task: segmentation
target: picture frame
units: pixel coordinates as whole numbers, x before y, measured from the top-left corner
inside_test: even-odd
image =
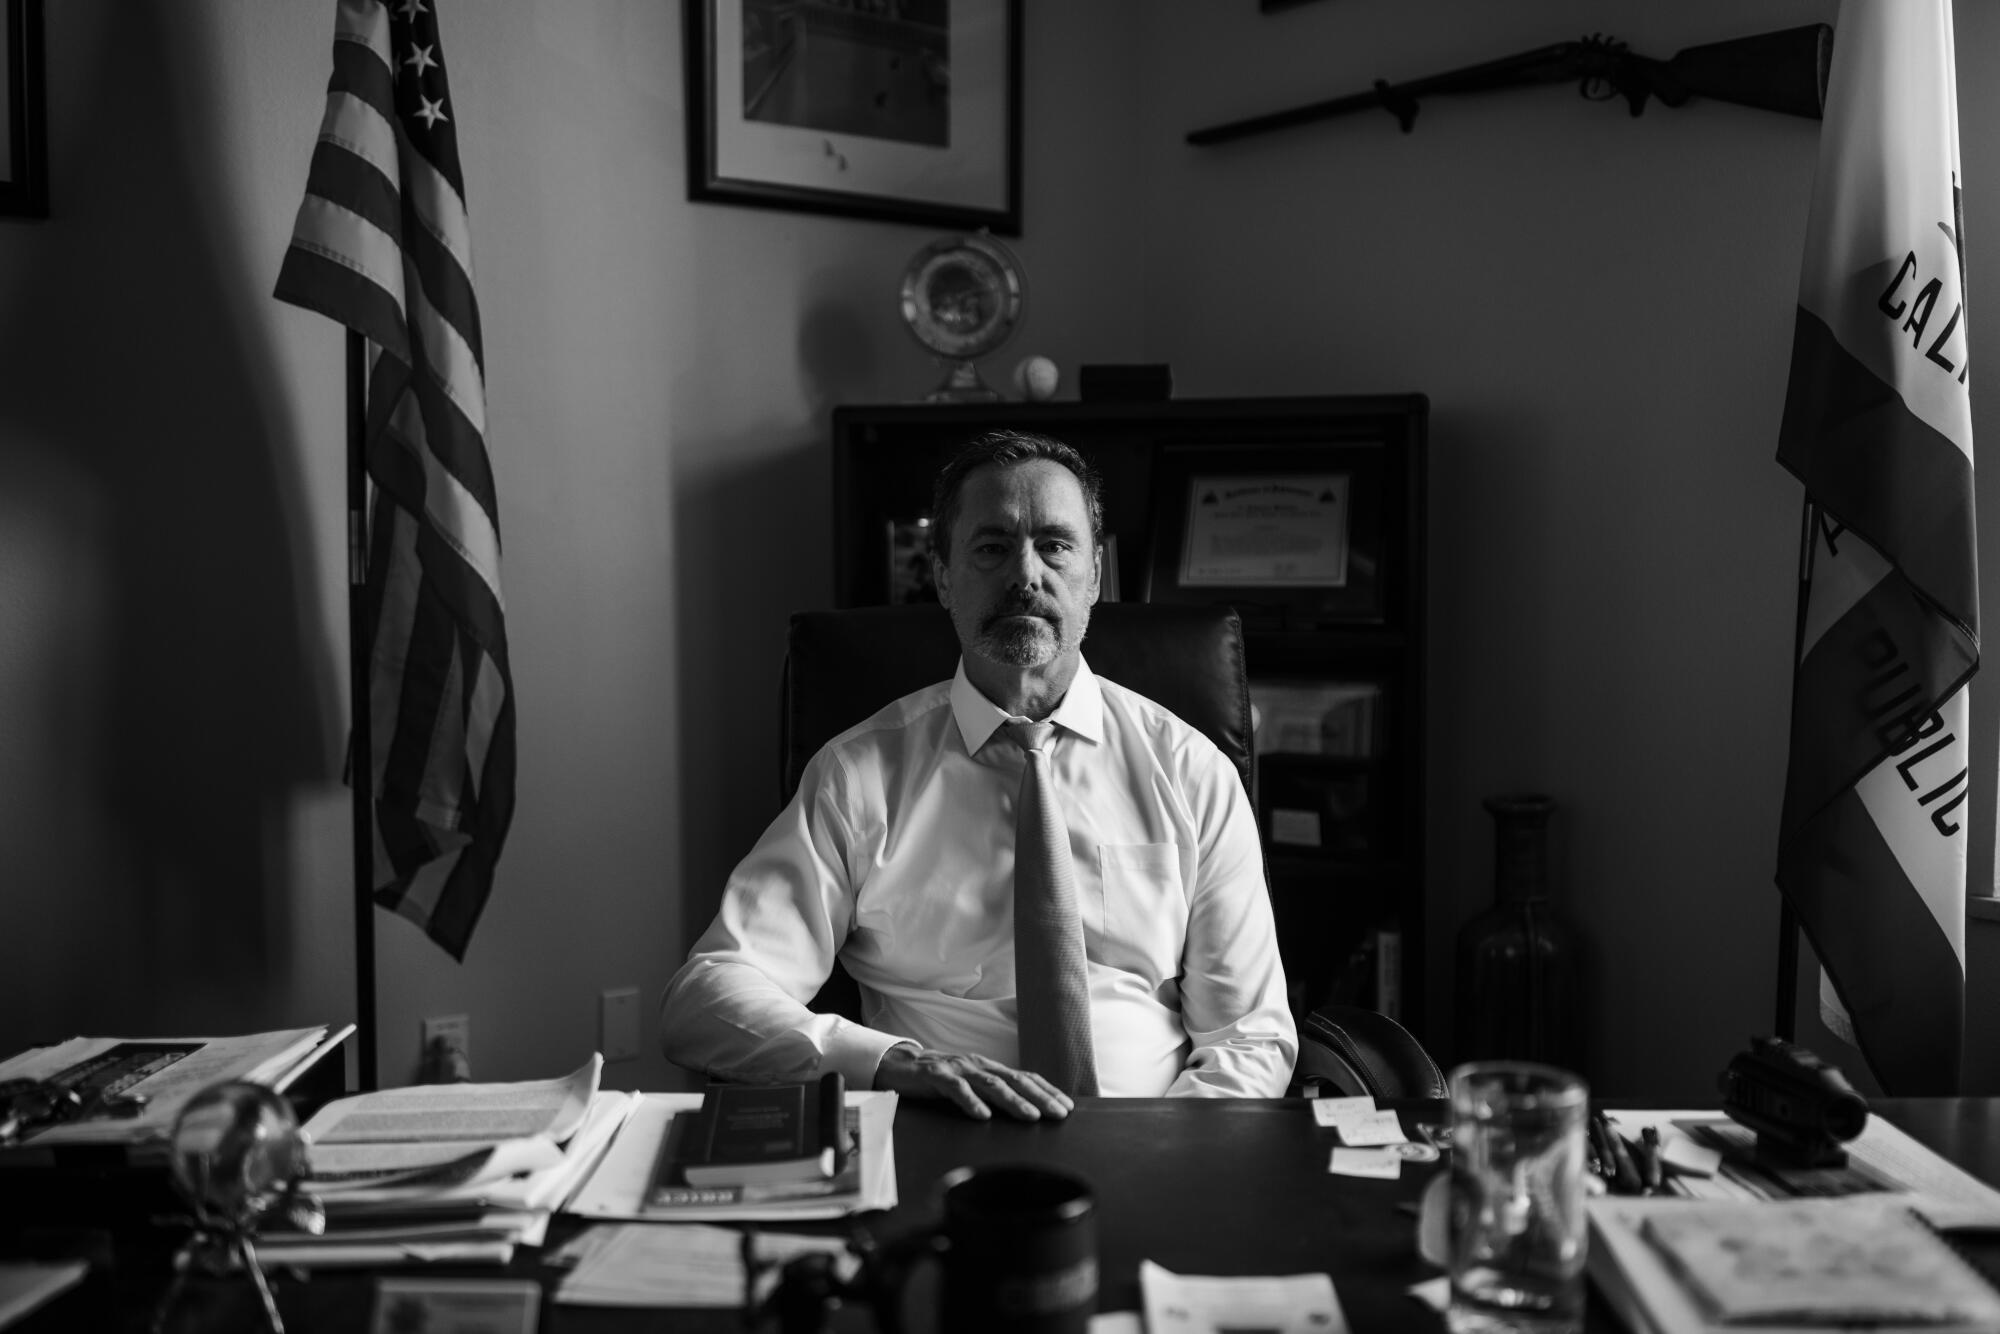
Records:
[[[0,216],[43,219],[48,213],[46,166],[46,116],[42,0],[5,0],[4,27],[0,32],[0,118]]]
[[[688,199],[1019,235],[1021,222],[1021,96],[1022,6],[1019,0],[897,0],[890,15],[812,0],[684,0]]]
[[[1247,625],[1304,629],[1347,623],[1378,623],[1383,619],[1386,566],[1392,546],[1385,538],[1387,442],[1352,439],[1296,445],[1179,444],[1162,446],[1154,469],[1153,534],[1147,572],[1147,600],[1219,602],[1234,606]]]

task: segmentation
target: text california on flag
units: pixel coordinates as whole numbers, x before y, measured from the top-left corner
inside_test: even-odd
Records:
[[[1778,878],[1825,969],[1823,1003],[1830,1026],[1857,1042],[1883,1086],[1898,1094],[1956,1092],[1963,1016],[1965,835],[1968,767],[1966,682],[1978,665],[1976,559],[1952,25],[1947,0],[1845,0],[1840,12],[1805,253],[1779,460],[1803,482],[1812,514],[1802,558],[1801,604]]]
[[[375,842],[372,884],[378,901],[410,918],[459,959],[488,896],[514,805],[515,722],[499,574],[497,503],[485,442],[484,359],[455,124],[433,0],[339,0],[326,109],[295,228],[277,283],[279,299],[320,312],[364,336],[371,343],[366,458],[373,493],[369,518],[366,603],[372,641],[369,696]]]

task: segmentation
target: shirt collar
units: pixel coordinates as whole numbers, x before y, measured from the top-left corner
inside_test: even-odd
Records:
[[[985,696],[967,678],[961,657],[952,685],[950,696],[955,720],[968,754],[977,754],[997,729],[1011,717]],[[1103,701],[1099,681],[1080,657],[1077,672],[1061,703],[1047,720],[1092,742],[1103,740]]]

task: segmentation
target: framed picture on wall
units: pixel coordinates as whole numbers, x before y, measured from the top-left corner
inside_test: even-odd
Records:
[[[47,216],[45,107],[41,0],[5,0],[4,33],[0,33],[0,118],[0,215],[38,218]]]
[[[1220,444],[1163,446],[1155,462],[1152,547],[1148,565],[1148,600],[1221,602],[1236,606],[1247,625],[1267,621],[1296,627],[1379,620],[1383,610],[1383,444],[1357,441],[1307,447]]]
[[[689,199],[827,213],[1019,235],[1021,0],[684,0]]]

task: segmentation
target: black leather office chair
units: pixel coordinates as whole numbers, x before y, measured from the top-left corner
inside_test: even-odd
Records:
[[[1348,1096],[1366,1094],[1378,1097],[1444,1098],[1449,1092],[1444,1074],[1417,1040],[1393,1018],[1361,1007],[1328,1005],[1309,1013],[1299,1026],[1300,1045],[1291,1092],[1308,1096]]]
[[[780,800],[789,800],[807,763],[824,743],[904,694],[952,677],[960,649],[948,615],[935,604],[794,614],[782,690]],[[1237,615],[1227,607],[1173,604],[1107,603],[1094,608],[1085,648],[1093,672],[1150,698],[1208,736],[1236,766],[1254,801],[1255,771],[1242,629]],[[1391,1096],[1440,1096],[1443,1077],[1415,1039],[1393,1021],[1369,1011],[1330,1006],[1303,1025],[1294,1090],[1306,1079],[1318,1079],[1335,1091]],[[859,990],[838,964],[812,1008],[859,1018]]]
[[[960,650],[951,621],[941,606],[927,604],[794,614],[785,673],[781,744],[781,799],[789,800],[807,763],[825,742],[899,697],[953,676]],[[1157,702],[1210,738],[1236,766],[1254,797],[1250,714],[1241,625],[1235,613],[1227,607],[1167,604],[1107,603],[1094,608],[1085,648],[1093,672]]]

